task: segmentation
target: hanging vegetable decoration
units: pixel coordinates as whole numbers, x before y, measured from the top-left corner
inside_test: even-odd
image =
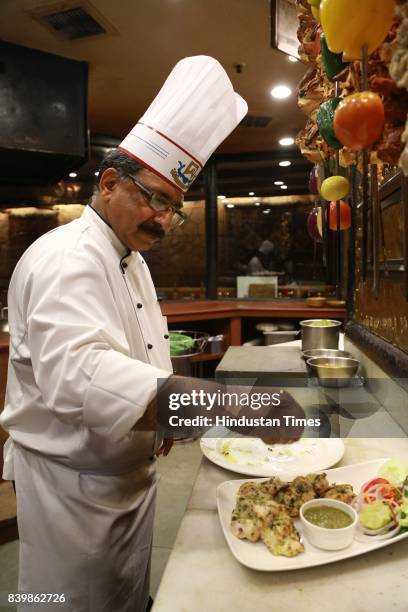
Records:
[[[333,124],[335,111],[342,99],[338,97],[334,97],[321,104],[317,113],[316,119],[320,134],[330,148],[340,149],[344,146],[336,137]]]
[[[334,53],[342,53],[345,61],[362,59],[362,46],[367,45],[369,54],[373,52],[382,42],[390,29],[395,4],[395,0],[322,0],[320,4],[319,15],[329,49]]]
[[[347,203],[342,200],[338,202],[334,201],[330,202],[329,213],[329,226],[331,231],[337,231],[338,227],[337,218],[338,220],[337,208],[339,203],[340,211],[340,230],[348,230],[351,226],[351,209],[348,203]]]
[[[307,230],[309,235],[313,241],[318,243],[322,242],[322,234],[320,230],[319,232],[319,227],[318,220],[320,208],[314,207],[310,212],[307,219]]]
[[[343,99],[336,109],[333,122],[334,132],[339,141],[344,145],[349,147],[354,150],[360,150],[373,144],[380,136],[383,129],[385,116],[383,103],[379,95],[370,91],[365,91],[353,94]]]
[[[336,200],[340,200],[348,195],[350,188],[349,180],[344,177],[339,175],[335,175],[327,178],[322,182],[320,189],[320,193],[323,198],[328,201]]]
[[[309,190],[312,195],[318,195],[319,193],[319,169],[318,165],[314,165],[310,172],[309,179]]]
[[[311,11],[314,17],[317,21],[320,21],[320,1],[322,0],[307,0],[311,8]]]
[[[333,82],[336,75],[337,75],[345,68],[346,64],[342,60],[342,53],[334,53],[330,51],[327,44],[326,37],[323,32],[320,37],[320,42],[322,61],[324,70],[329,80]]]

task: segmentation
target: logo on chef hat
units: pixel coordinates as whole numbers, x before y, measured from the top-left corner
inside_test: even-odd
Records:
[[[193,161],[189,161],[188,164],[178,160],[178,167],[171,169],[170,173],[175,183],[184,190],[189,187],[196,177],[201,168],[199,164]]]

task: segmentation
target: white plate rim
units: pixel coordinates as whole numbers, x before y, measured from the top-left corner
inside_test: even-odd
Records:
[[[214,450],[205,446],[205,438],[200,438],[200,447],[203,454],[207,459],[216,465],[229,471],[243,475],[261,478],[266,478],[274,476],[279,476],[283,478],[282,473],[272,469],[267,472],[265,470],[261,471],[257,471],[255,467],[248,466],[247,470],[244,466],[235,466],[223,459],[221,455],[212,455],[211,450]],[[337,452],[333,452],[333,457],[322,463],[319,467],[312,470],[317,472],[325,470],[338,463],[343,458],[345,450],[344,441],[340,438],[327,438],[317,439],[318,440],[329,440],[333,441],[333,445],[337,445]],[[296,476],[302,473],[301,468],[297,468]],[[225,438],[226,440],[235,438]]]
[[[257,566],[248,562],[237,553],[232,543],[235,539],[230,530],[230,524],[225,524],[222,518],[223,509],[221,506],[220,493],[223,489],[232,484],[237,487],[248,480],[246,479],[240,480],[229,480],[219,484],[216,491],[216,495],[218,515],[223,533],[232,554],[238,562],[250,569],[265,572],[272,572],[293,571],[326,565],[362,555],[388,546],[405,539],[408,537],[408,530],[387,540],[367,543],[368,548],[351,551],[347,548],[339,551],[338,550],[334,556],[333,551],[318,550],[321,555],[321,560],[314,562],[307,561],[307,552],[294,558],[300,560],[292,566],[278,567],[269,568]],[[386,457],[355,464],[351,464],[328,470],[320,470],[326,471],[330,480],[331,472],[337,472],[345,468],[355,468],[371,465],[378,468],[390,457]],[[279,560],[280,557],[271,555],[270,560]],[[241,540],[237,541],[246,543],[249,547],[254,544]],[[258,481],[266,480],[264,478],[259,478]]]

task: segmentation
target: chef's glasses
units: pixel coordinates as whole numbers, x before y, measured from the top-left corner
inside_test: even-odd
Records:
[[[172,224],[174,226],[179,226],[183,224],[187,217],[185,213],[181,211],[177,205],[172,204],[167,200],[154,192],[150,190],[138,181],[131,175],[127,174],[126,176],[131,179],[140,190],[150,206],[154,211],[164,213],[171,212],[174,216]]]

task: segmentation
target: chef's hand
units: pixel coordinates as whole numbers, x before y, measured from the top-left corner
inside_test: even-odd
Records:
[[[264,443],[268,445],[279,444],[289,444],[295,442],[300,439],[301,436],[300,436],[296,438],[284,438],[277,436],[272,436],[268,437],[262,437],[261,439]]]
[[[252,431],[245,431],[246,435],[250,435],[255,437],[259,437],[267,444],[284,444],[291,443],[300,439],[304,430],[305,414],[303,409],[290,393],[281,390],[279,391],[280,403],[278,406],[270,407],[264,407],[256,411],[246,410],[247,416],[263,416],[267,418],[276,419],[280,424],[269,428],[263,427],[254,428]],[[267,392],[271,396],[278,391],[274,388],[262,387],[262,392]],[[258,387],[257,392],[260,392]]]
[[[162,455],[166,457],[169,453],[172,447],[174,442],[173,438],[164,438],[164,439],[161,445],[154,455],[158,456]]]

